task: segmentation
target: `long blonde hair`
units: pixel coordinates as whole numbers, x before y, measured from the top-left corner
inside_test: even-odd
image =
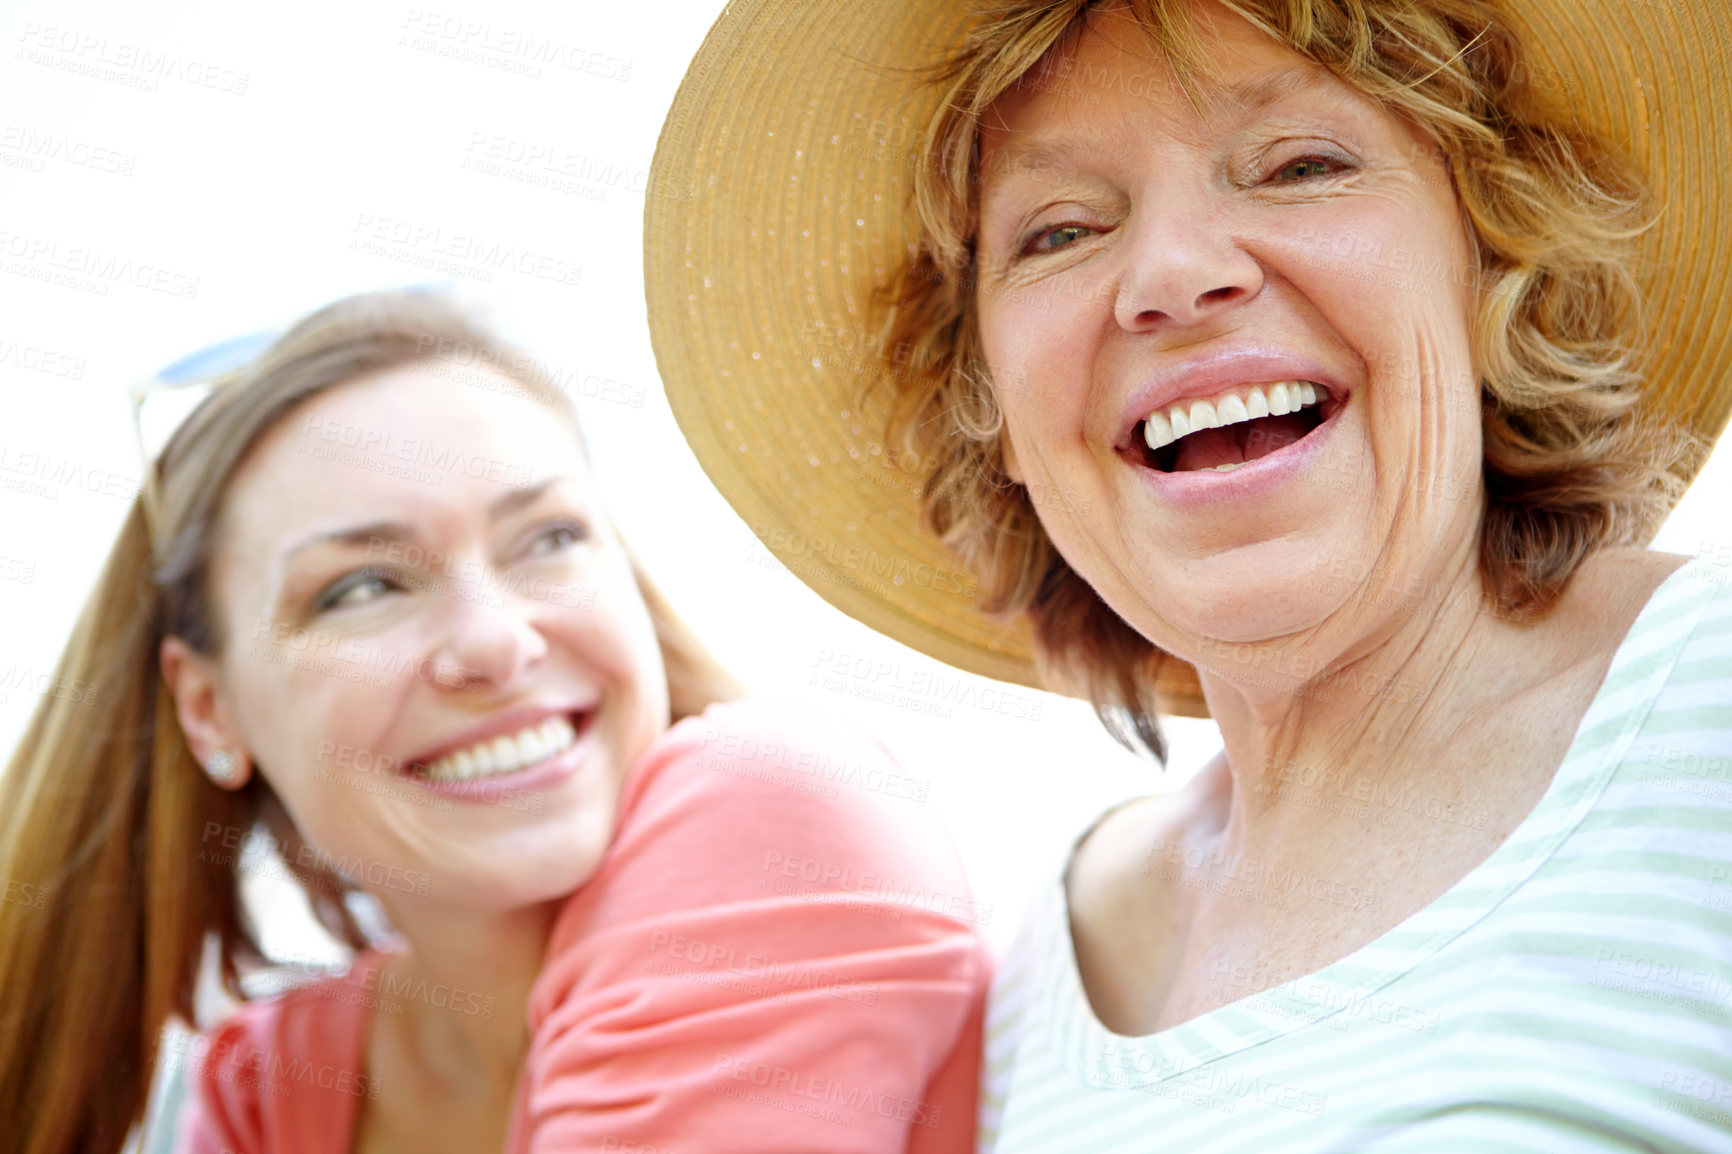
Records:
[[[176,635],[207,656],[221,652],[220,622],[211,605],[209,575],[228,480],[254,444],[297,406],[331,388],[370,373],[452,354],[505,375],[576,423],[570,401],[526,356],[507,348],[437,296],[409,292],[367,294],[337,302],[304,319],[200,405],[171,438],[132,508],[59,663],[56,684],[77,690],[41,700],[0,782],[0,940],[0,1149],[28,1154],[119,1151],[144,1112],[161,1029],[172,1014],[195,1026],[194,993],[207,941],[214,937],[222,983],[233,997],[244,998],[239,973],[265,959],[240,895],[240,854],[217,866],[195,860],[202,830],[268,827],[277,845],[298,846],[292,823],[260,774],[237,792],[217,787],[201,771],[183,737],[158,662],[163,638]],[[633,568],[660,642],[676,722],[738,691],[634,563]],[[366,943],[347,910],[341,879],[292,864],[322,925],[354,949]]]

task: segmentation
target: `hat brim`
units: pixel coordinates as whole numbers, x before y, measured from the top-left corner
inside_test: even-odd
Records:
[[[712,28],[680,86],[658,142],[646,197],[645,280],[652,343],[674,415],[704,470],[770,552],[831,604],[871,627],[951,665],[1000,680],[1043,687],[1027,622],[996,620],[979,611],[975,581],[920,523],[920,472],[884,441],[889,399],[869,297],[907,255],[916,233],[906,199],[920,133],[935,100],[920,71],[959,46],[975,12],[954,0],[734,0]],[[1732,91],[1723,66],[1732,47],[1732,5],[1641,0],[1536,0],[1519,5],[1536,81],[1643,165],[1662,211],[1638,269],[1652,317],[1644,409],[1715,439],[1727,421],[1732,350],[1732,175],[1719,152],[1732,130]],[[1194,670],[1171,661],[1172,676],[1159,686],[1164,708],[1181,715],[1207,716]]]

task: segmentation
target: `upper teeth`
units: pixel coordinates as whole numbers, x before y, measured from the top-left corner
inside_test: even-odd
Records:
[[[1146,442],[1151,449],[1159,449],[1197,430],[1224,426],[1262,417],[1284,415],[1318,402],[1318,386],[1306,381],[1292,380],[1236,389],[1211,399],[1182,402],[1170,406],[1165,413],[1155,411],[1146,418],[1144,430]]]
[[[443,755],[428,766],[426,776],[435,781],[461,781],[484,776],[513,772],[538,763],[567,749],[576,742],[576,732],[570,721],[562,716],[555,716],[536,726],[524,729],[514,734],[497,737]]]

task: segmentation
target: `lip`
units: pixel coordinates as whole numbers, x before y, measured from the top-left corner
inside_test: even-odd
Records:
[[[1307,380],[1327,387],[1338,408],[1349,398],[1351,391],[1333,372],[1311,358],[1266,346],[1240,345],[1217,348],[1198,356],[1163,365],[1130,394],[1122,411],[1121,427],[1114,446],[1119,453],[1138,450],[1133,442],[1137,425],[1149,415],[1185,397],[1206,398],[1238,387],[1292,379]],[[1241,469],[1220,476],[1236,475]],[[1313,433],[1297,444],[1312,439]]]
[[[410,775],[409,779],[416,785],[438,795],[458,800],[482,803],[494,803],[506,795],[549,790],[576,773],[588,758],[593,730],[593,712],[584,716],[575,742],[560,754],[518,771],[459,782],[434,781],[419,775]]]
[[[415,755],[401,762],[406,768],[428,765],[447,754],[480,742],[505,735],[513,735],[524,729],[536,726],[551,718],[593,712],[597,701],[580,702],[527,704],[491,713],[486,718]]]
[[[1347,406],[1334,407],[1329,417],[1307,435],[1264,456],[1226,472],[1204,470],[1164,473],[1137,462],[1127,462],[1162,501],[1181,508],[1197,508],[1270,496],[1290,482],[1329,450],[1329,442]]]
[[[496,712],[474,725],[400,763],[398,775],[420,787],[445,796],[473,800],[496,800],[501,791],[547,788],[575,770],[587,752],[598,700],[557,704],[524,705]],[[533,727],[555,717],[566,717],[577,728],[577,741],[560,754],[514,772],[460,782],[433,781],[418,771],[446,754],[491,739]]]

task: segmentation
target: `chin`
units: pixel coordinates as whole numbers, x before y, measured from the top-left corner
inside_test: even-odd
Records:
[[[509,910],[562,902],[584,886],[597,872],[600,858],[598,854],[595,859],[576,863],[566,861],[514,866],[511,875],[489,879],[477,878],[464,885],[464,891],[457,899],[459,903],[485,909]]]

